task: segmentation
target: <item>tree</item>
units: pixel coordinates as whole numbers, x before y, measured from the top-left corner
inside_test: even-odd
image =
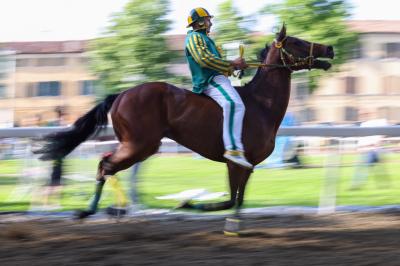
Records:
[[[234,6],[232,0],[227,0],[220,3],[218,7],[217,13],[215,17],[215,29],[216,41],[220,44],[225,44],[235,42],[243,44],[246,44],[246,55],[251,54],[249,51],[253,51],[251,31],[244,25],[252,21],[249,17],[241,16],[238,11]],[[245,74],[244,80],[248,80],[252,76],[254,71],[246,71]],[[236,50],[232,52],[236,54]],[[240,52],[237,50],[237,54]]]
[[[276,15],[281,24],[285,22],[288,27],[288,34],[301,37],[309,41],[332,45],[335,51],[335,58],[332,62],[335,70],[338,70],[339,66],[348,60],[351,56],[358,44],[358,38],[356,33],[350,31],[346,24],[346,20],[350,15],[349,11],[350,7],[345,0],[284,0],[276,4],[267,5],[262,11],[262,13]],[[310,90],[312,91],[316,88],[318,80],[322,72],[318,71],[311,71],[308,73]]]
[[[123,11],[114,15],[110,25],[107,29],[104,37],[94,40],[90,46],[90,51],[94,73],[98,75],[100,84],[107,93],[112,92],[120,91],[144,82],[165,80],[170,80],[175,77],[167,71],[168,64],[175,56],[173,52],[169,51],[166,42],[164,33],[168,32],[171,22],[164,17],[168,14],[168,0],[132,0],[125,5]]]
[[[215,28],[216,40],[221,43],[225,43],[235,41],[248,42],[249,38],[249,30],[244,27],[243,24],[246,17],[240,16],[238,11],[234,6],[232,0],[227,0],[218,4],[218,13],[215,18]]]

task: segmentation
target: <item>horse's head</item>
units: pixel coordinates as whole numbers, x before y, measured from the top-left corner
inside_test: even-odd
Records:
[[[322,69],[327,70],[332,66],[329,62],[318,59],[321,58],[328,58],[333,59],[334,55],[333,47],[311,42],[294,37],[288,36],[286,34],[286,28],[284,24],[273,43],[269,52],[268,63],[280,64],[292,71],[306,69]]]

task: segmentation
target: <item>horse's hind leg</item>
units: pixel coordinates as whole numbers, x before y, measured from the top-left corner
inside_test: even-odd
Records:
[[[122,142],[114,153],[111,153],[104,156],[100,162],[98,167],[97,182],[96,187],[95,194],[90,205],[88,210],[82,211],[78,211],[75,215],[77,218],[82,219],[95,213],[96,213],[98,205],[102,192],[103,187],[105,182],[105,177],[116,174],[117,172],[128,168],[132,165],[136,163],[144,160],[148,157],[155,153],[158,149],[161,141],[155,141],[144,145],[136,145],[130,142]]]
[[[130,142],[122,142],[114,153],[112,153],[108,156],[104,157],[99,164],[99,168],[98,179],[105,176],[109,175],[113,175],[120,171],[128,168],[134,164],[142,161],[157,152],[160,145],[160,141],[154,141],[153,143],[141,144],[140,145]]]

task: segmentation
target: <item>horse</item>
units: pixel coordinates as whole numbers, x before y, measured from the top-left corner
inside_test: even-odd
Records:
[[[163,137],[171,139],[208,159],[227,164],[230,192],[229,200],[213,203],[195,204],[189,201],[181,205],[182,208],[194,209],[204,211],[213,211],[229,209],[235,206],[237,215],[244,201],[245,188],[253,169],[246,169],[223,158],[224,151],[222,127],[223,117],[221,109],[212,99],[205,95],[200,95],[164,82],[150,82],[142,84],[119,93],[108,96],[91,110],[76,121],[70,129],[45,136],[46,143],[38,153],[42,153],[41,160],[51,160],[64,157],[84,141],[107,125],[107,113],[111,113],[112,125],[119,143],[118,147],[113,153],[103,157],[98,165],[96,194],[89,209],[80,213],[79,219],[95,213],[105,179],[157,153]],[[269,48],[266,44],[263,58],[254,77],[248,84],[236,88],[245,104],[246,109],[243,124],[243,134],[242,139],[245,150],[245,155],[249,162],[256,165],[265,160],[273,151],[277,132],[289,103],[291,72],[305,69],[319,69],[328,70],[332,64],[319,58],[334,58],[333,46],[314,43],[286,35],[286,28],[284,24]]]

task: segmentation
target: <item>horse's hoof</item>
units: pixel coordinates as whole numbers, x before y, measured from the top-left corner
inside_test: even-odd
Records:
[[[241,231],[241,220],[237,219],[230,218],[226,218],[224,230],[224,235],[227,236],[240,236],[239,232]]]
[[[77,210],[74,214],[74,219],[80,220],[84,219],[89,216],[94,214],[96,212],[84,210]]]
[[[116,207],[112,206],[110,206],[105,209],[106,214],[110,215],[108,216],[118,217],[125,216],[127,213],[127,209],[123,208]]]

